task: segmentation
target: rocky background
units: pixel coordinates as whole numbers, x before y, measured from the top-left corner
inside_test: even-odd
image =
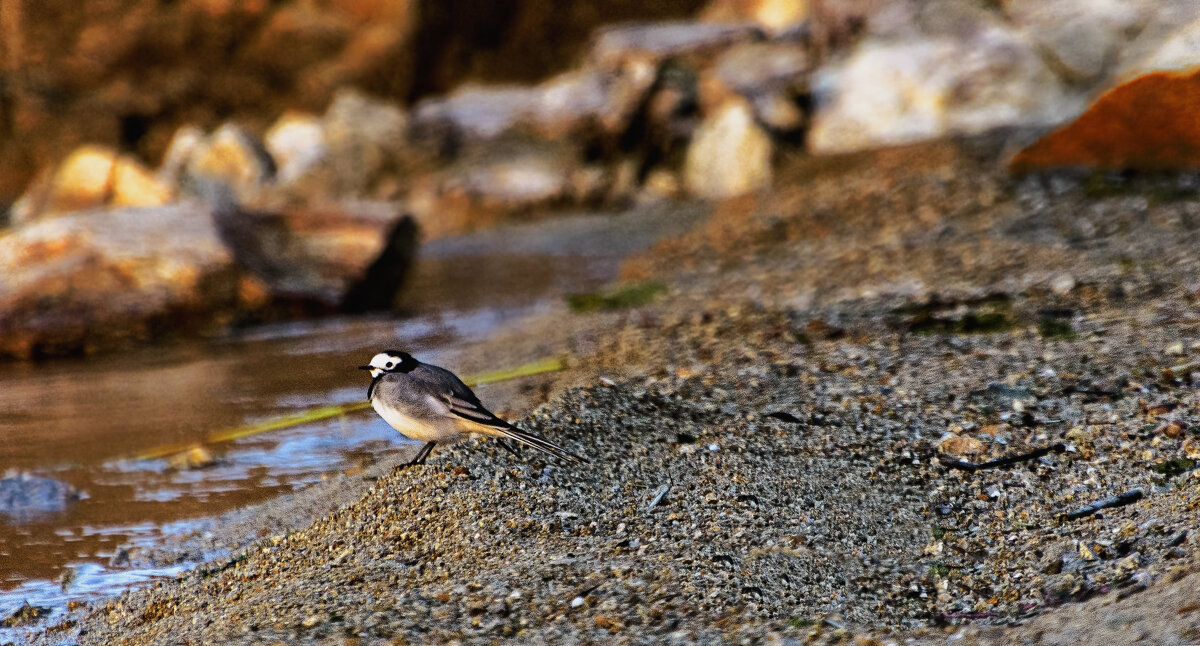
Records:
[[[232,323],[391,307],[419,242],[572,207],[603,207],[645,200],[722,199],[769,189],[781,154],[826,155],[1005,128],[1036,134],[1067,123],[1042,141],[1016,134],[1007,153],[1014,173],[1043,172],[1063,167],[1156,170],[1195,166],[1200,158],[1200,136],[1187,116],[1196,93],[1200,11],[1192,1],[1106,0],[719,0],[700,2],[424,2],[369,0],[349,3],[188,0],[174,4],[127,0],[86,5],[8,1],[0,5],[0,208],[0,321],[0,356],[25,358],[93,352],[153,338],[210,331]]]

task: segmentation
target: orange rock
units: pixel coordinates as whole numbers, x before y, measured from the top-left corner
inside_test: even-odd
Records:
[[[138,161],[130,157],[123,156],[118,158],[113,169],[111,188],[111,196],[107,205],[113,207],[136,206],[144,207],[164,205],[170,202],[174,197],[172,188],[161,181],[148,169]]]
[[[1044,137],[1016,155],[1010,163],[1010,170],[1017,175],[1051,168],[1072,167],[1115,169],[1168,170],[1200,167],[1200,121],[1195,118],[1195,106],[1200,103],[1200,68],[1185,72],[1153,72],[1137,77],[1110,90],[1099,97],[1088,110],[1073,122]]]
[[[103,207],[144,206],[159,206],[167,203],[174,197],[171,188],[156,178],[147,168],[134,158],[121,155],[111,148],[97,145],[84,145],[75,150],[51,172],[43,174],[42,179],[34,183],[14,206],[12,219],[16,223],[28,222],[43,216]]]
[[[213,329],[220,313],[230,311],[236,304],[236,267],[218,232],[211,212],[198,204],[181,204],[148,208],[107,209],[78,212],[26,223],[0,238],[0,356],[21,358],[90,352],[123,346],[135,340]]]
[[[70,211],[98,207],[106,202],[111,190],[116,152],[110,149],[98,146],[84,146],[73,152],[59,167],[55,174],[46,211]]]
[[[978,440],[972,437],[951,435],[940,442],[938,448],[939,452],[950,455],[968,455],[981,453],[984,449],[984,445]]]
[[[619,621],[603,616],[598,616],[594,618],[594,623],[597,628],[605,629],[612,633],[616,633],[620,631],[623,626]]]
[[[774,32],[782,31],[802,24],[809,15],[809,0],[714,0],[699,14],[702,20],[723,23],[752,21]]]

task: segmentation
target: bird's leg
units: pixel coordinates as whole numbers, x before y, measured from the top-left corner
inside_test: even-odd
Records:
[[[412,466],[423,465],[431,453],[437,442],[432,441],[427,443],[426,443],[412,460],[402,465],[402,468]]]

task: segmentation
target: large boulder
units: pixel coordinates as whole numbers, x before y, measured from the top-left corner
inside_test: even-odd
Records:
[[[276,167],[274,181],[262,187],[250,202],[259,207],[274,209],[346,199],[390,199],[401,191],[410,174],[435,160],[436,154],[409,144],[408,116],[398,106],[352,89],[339,91],[322,117],[294,112],[284,114],[268,130],[264,138],[265,147]]]
[[[656,80],[657,71],[654,65],[636,61],[615,69],[605,69],[586,67],[559,75],[541,84],[531,102],[529,118],[532,132],[541,138],[553,140],[568,136],[595,137],[605,139],[618,137],[626,132]]]
[[[1006,16],[1029,36],[1053,68],[1067,81],[1078,84],[1094,83],[1110,73],[1121,52],[1129,41],[1131,35],[1140,31],[1154,7],[1145,0],[1056,0],[1050,3],[1043,0],[1008,0],[1003,7]]]
[[[1200,68],[1189,73],[1171,72],[1154,72],[1140,76],[1105,93],[1080,117],[1022,150],[1011,160],[1010,169],[1017,174],[1062,167],[1081,168],[1160,170],[1200,169],[1200,125],[1193,116],[1200,97]]]
[[[1141,19],[1130,32],[1131,40],[1121,46],[1113,79],[1119,82],[1129,80],[1141,74],[1154,71],[1177,71],[1186,70],[1200,65],[1197,47],[1200,43],[1200,6],[1193,0],[1131,0],[1129,7],[1138,10]]]
[[[1017,173],[1063,168],[1158,170],[1194,170],[1200,167],[1200,128],[1193,117],[1200,94],[1200,10],[1193,3],[1190,8],[1191,20],[1168,30],[1161,25],[1146,27],[1159,36],[1155,47],[1147,48],[1144,41],[1135,46],[1136,60],[1126,62],[1122,67],[1123,80],[1099,96],[1082,115],[1022,150],[1011,160],[1010,168]]]
[[[301,312],[319,313],[347,309],[355,311],[386,310],[393,306],[416,253],[417,231],[415,223],[395,203],[359,201],[270,211],[218,209],[217,224],[239,267],[254,277],[276,305],[301,308]]]
[[[82,353],[119,346],[130,341],[207,328],[238,305],[239,281],[233,258],[219,236],[211,210],[199,204],[183,203],[168,206],[87,211],[29,223],[0,238],[0,355],[24,357]]]
[[[589,57],[591,63],[603,68],[616,69],[635,61],[644,61],[657,64],[668,59],[680,59],[695,63],[708,61],[735,43],[764,40],[764,35],[759,27],[748,24],[714,24],[696,21],[664,21],[627,23],[600,28],[594,37]]]
[[[554,141],[568,136],[586,139],[612,140],[623,134],[635,117],[657,77],[656,65],[635,59],[622,66],[607,68],[589,66],[558,75],[537,86],[491,85],[466,85],[447,96],[427,99],[417,105],[413,114],[413,144],[437,150],[444,159],[451,159],[472,148],[516,135]]]
[[[12,207],[11,224],[20,224],[45,216],[102,207],[153,206],[165,204],[174,197],[172,188],[157,178],[136,159],[103,146],[88,145],[76,150],[54,169],[35,182]]]
[[[324,144],[328,152],[325,162],[317,165],[319,171],[326,174],[330,183],[326,195],[357,197],[368,197],[388,192],[386,184],[422,165],[433,153],[422,151],[408,145],[409,117],[402,109],[393,103],[352,89],[345,89],[337,93],[322,118]]]
[[[568,142],[553,143],[524,140],[506,140],[494,146],[473,151],[458,162],[441,171],[427,175],[416,182],[408,200],[408,206],[420,226],[423,239],[431,240],[492,226],[537,210],[598,199],[607,188],[607,177],[601,172],[599,177],[581,163],[579,151]]]
[[[430,98],[418,104],[414,110],[414,124],[421,132],[446,133],[443,137],[455,141],[488,141],[513,132],[532,111],[536,100],[536,92],[532,87],[515,85],[491,86],[468,84],[443,97]]]
[[[960,134],[975,134],[994,128],[1016,125],[1052,125],[1080,112],[1086,103],[1082,95],[1064,86],[1027,37],[1008,27],[985,23],[964,31],[963,35],[898,40],[869,39],[861,43],[847,60],[818,72],[814,84],[817,106],[809,136],[809,148],[816,153],[844,152]]]

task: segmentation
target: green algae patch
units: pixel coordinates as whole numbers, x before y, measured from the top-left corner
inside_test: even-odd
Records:
[[[581,313],[600,311],[613,311],[627,309],[646,305],[668,291],[666,284],[656,281],[648,281],[599,292],[570,294],[566,296],[566,301],[572,312]]]

